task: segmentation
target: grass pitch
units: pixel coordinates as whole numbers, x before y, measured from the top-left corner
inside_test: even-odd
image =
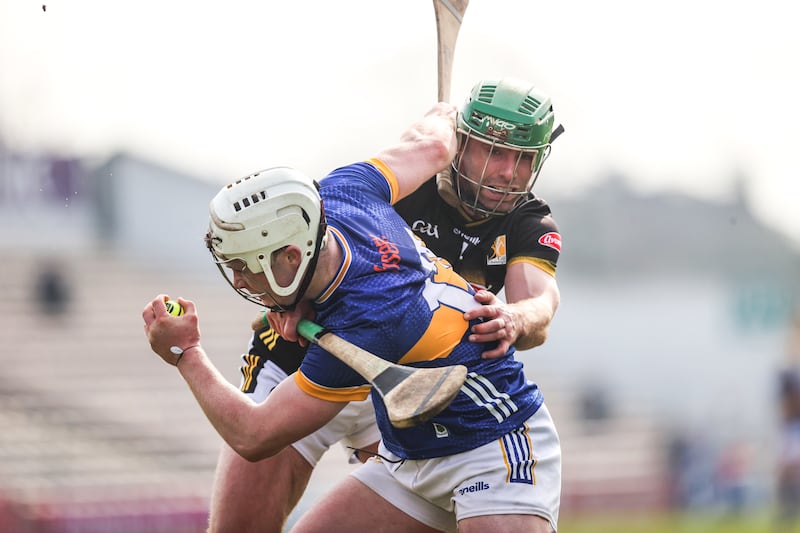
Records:
[[[654,515],[613,515],[562,517],[559,521],[559,533],[800,533],[800,522],[790,526],[779,526],[773,516],[765,512],[758,514],[724,515],[682,514]]]

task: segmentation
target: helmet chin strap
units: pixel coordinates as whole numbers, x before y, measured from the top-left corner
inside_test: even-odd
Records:
[[[270,296],[275,304],[274,306],[265,306],[271,311],[280,313],[293,311],[304,296],[307,290],[315,270],[318,258],[318,252],[319,248],[317,248],[317,252],[310,261],[302,280],[299,286],[293,303],[286,305],[281,305],[271,296]]]
[[[551,143],[552,144],[554,140],[564,133],[565,129],[563,125],[562,124],[558,124],[554,129],[551,134],[551,135],[549,143]]]
[[[305,295],[315,272],[319,257],[327,226],[323,205],[320,203],[321,213],[314,253],[308,265],[302,280],[298,288],[295,299],[292,304],[286,306],[278,304],[274,299],[275,306],[267,306],[271,311],[278,312],[292,312]]]
[[[452,207],[457,208],[461,205],[461,202],[456,191],[452,176],[452,168],[447,168],[439,173],[436,177],[437,190],[440,196],[446,203]]]

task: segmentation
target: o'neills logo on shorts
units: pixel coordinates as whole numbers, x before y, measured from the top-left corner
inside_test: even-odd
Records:
[[[470,493],[487,490],[491,487],[489,484],[483,481],[479,481],[471,485],[460,489],[458,489],[459,494],[463,495],[466,493]]]
[[[561,250],[561,238],[559,234],[555,232],[548,232],[540,237],[538,240],[539,244],[550,247],[560,252]]]

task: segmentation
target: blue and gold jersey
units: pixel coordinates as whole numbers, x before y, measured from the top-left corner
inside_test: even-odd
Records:
[[[335,238],[343,251],[343,261],[329,286],[315,298],[316,321],[346,340],[389,361],[417,367],[432,367],[461,364],[468,368],[467,380],[451,406],[426,424],[400,430],[390,425],[381,397],[373,394],[378,424],[386,447],[400,457],[419,459],[455,454],[487,443],[518,427],[536,411],[543,400],[537,385],[525,379],[521,364],[513,358],[513,351],[506,357],[483,360],[479,354],[493,346],[467,342],[470,324],[463,320],[464,311],[477,306],[472,287],[452,269],[450,265],[429,251],[391,206],[396,200],[397,185],[394,174],[377,159],[337,169],[321,181],[321,193],[329,227],[329,238]],[[371,387],[360,375],[316,345],[311,345],[295,378],[297,385],[313,396],[334,401],[360,400],[367,397]]]

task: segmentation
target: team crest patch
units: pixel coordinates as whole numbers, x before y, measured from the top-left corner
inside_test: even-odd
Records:
[[[496,238],[491,247],[492,254],[487,259],[487,265],[505,265],[507,261],[506,248],[506,235],[501,235]]]
[[[561,250],[561,238],[559,233],[553,232],[548,232],[540,237],[538,240],[539,244],[552,248],[560,252]]]
[[[434,422],[433,424],[435,432],[435,436],[438,438],[446,438],[450,436],[449,430],[443,425]]]

